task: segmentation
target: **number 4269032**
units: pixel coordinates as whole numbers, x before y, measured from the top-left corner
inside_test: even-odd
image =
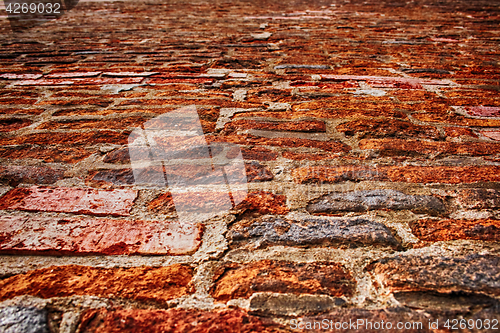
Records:
[[[10,14],[27,14],[29,13],[34,14],[38,13],[39,14],[60,14],[61,3],[37,3],[39,4],[33,3],[9,3],[7,7],[6,6],[6,11]]]

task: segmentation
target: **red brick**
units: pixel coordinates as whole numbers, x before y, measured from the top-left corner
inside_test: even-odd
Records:
[[[435,127],[431,126],[426,126],[416,125],[410,122],[398,120],[390,120],[392,121],[373,119],[368,120],[359,120],[341,124],[336,127],[339,132],[343,132],[347,136],[351,136],[358,135],[358,138],[398,137],[401,138],[422,138],[435,139],[439,138],[439,133]]]
[[[226,132],[231,132],[239,130],[255,129],[266,130],[288,131],[309,132],[326,132],[326,126],[324,122],[318,121],[308,121],[286,122],[269,122],[249,120],[236,120],[226,124],[224,128]]]
[[[37,101],[36,99],[18,98],[0,98],[0,105],[8,105],[12,104],[23,105],[32,105],[36,103]]]
[[[329,167],[307,167],[296,169],[291,173],[297,183],[335,183],[347,181],[360,181],[364,180],[373,181],[387,181],[417,183],[442,183],[453,184],[483,182],[496,182],[500,181],[500,166],[467,166],[463,167],[451,166],[383,166],[379,167],[359,166],[351,166]]]
[[[51,73],[45,76],[47,78],[65,78],[63,79],[69,78],[73,78],[92,77],[97,76],[103,72],[59,72],[57,73]]]
[[[28,272],[24,274],[18,274],[0,281],[0,301],[23,295],[29,295],[42,298],[65,297],[76,295],[88,295],[102,297],[112,297],[142,301],[152,301],[165,304],[169,300],[193,293],[191,282],[193,271],[190,267],[179,264],[175,264],[170,266],[157,268],[149,267],[123,268],[98,268],[72,265],[66,266],[53,266]]]
[[[273,174],[269,169],[267,166],[264,166],[257,162],[253,161],[254,162],[245,163],[246,175],[248,183],[249,182],[258,182],[269,181],[273,179],[274,178]]]
[[[206,139],[210,142],[226,142],[244,145],[263,145],[289,147],[300,147],[317,148],[332,152],[337,152],[337,153],[350,151],[350,147],[338,141],[318,141],[306,139],[294,138],[266,138],[249,135],[227,135],[225,136],[207,136]]]
[[[342,265],[332,262],[298,263],[279,261],[265,260],[244,265],[236,264],[229,264],[219,269],[216,275],[216,283],[211,291],[212,296],[218,300],[226,301],[235,298],[248,298],[254,293],[258,292],[322,294],[339,297],[352,295],[355,284],[351,275]]]
[[[244,160],[252,160],[267,161],[276,160],[278,156],[278,153],[274,151],[261,147],[255,147],[251,148],[241,148],[241,150],[242,156]]]
[[[31,80],[17,81],[13,84],[21,86],[41,86],[64,85],[93,85],[116,84],[128,84],[141,83],[144,78],[142,77],[133,77],[129,78],[85,78],[77,79],[79,78],[65,79],[47,79]]]
[[[488,117],[500,117],[500,107],[492,107],[480,106],[476,106],[474,107],[470,107],[466,108],[466,109],[468,113],[469,114],[473,116]]]
[[[498,141],[500,141],[500,131],[481,131],[480,133],[484,136],[491,139]]]
[[[32,79],[32,80],[41,78],[42,76],[42,74],[22,74],[6,73],[2,73],[4,74],[0,74],[0,78],[14,80],[23,80]]]
[[[476,138],[478,137],[473,131],[467,128],[455,127],[445,127],[444,129],[446,137],[452,137],[452,138],[464,136],[468,136]]]
[[[353,104],[345,105],[349,109],[337,109],[325,110],[321,107],[321,103],[315,102],[310,103],[318,103],[317,109],[309,111],[290,111],[284,112],[262,111],[239,113],[234,115],[234,119],[246,117],[261,117],[283,119],[291,119],[291,120],[311,117],[329,119],[373,117],[377,117],[381,116],[393,118],[407,118],[402,112],[393,110],[395,105],[388,105],[384,107],[379,104],[373,103],[373,105],[359,104],[361,105]],[[304,103],[293,108],[297,109],[303,106]]]
[[[78,333],[105,333],[118,332],[141,333],[145,332],[194,333],[256,333],[280,333],[291,332],[285,327],[275,323],[269,319],[252,316],[239,309],[235,309],[210,312],[190,309],[146,310],[141,309],[111,310],[101,308],[86,311],[82,317]]]
[[[58,187],[54,188],[33,186],[30,188],[22,188],[14,189],[4,195],[3,201],[0,205],[0,209],[13,209],[29,211],[39,211],[60,212],[80,214],[86,214],[102,216],[106,215],[121,216],[125,216],[129,215],[132,205],[137,195],[137,191],[116,189],[114,190],[101,190]]]
[[[249,193],[245,199],[239,204],[235,208],[235,210],[239,211],[239,215],[251,216],[253,217],[261,215],[269,214],[273,214],[282,215],[287,214],[289,210],[286,205],[286,196],[282,195],[277,195],[269,192],[262,191],[256,192]]]
[[[416,119],[425,122],[430,122],[452,124],[461,126],[482,127],[500,127],[500,120],[494,119],[481,119],[467,118],[461,115],[455,114],[436,114],[420,113],[411,115]]]
[[[121,145],[128,144],[128,138],[129,132],[120,132],[101,130],[101,131],[70,133],[61,132],[55,133],[37,133],[14,137],[6,137],[0,138],[0,145],[36,144],[41,145],[55,144],[70,145],[84,144],[87,145],[90,143],[95,144],[104,143],[108,143]]]
[[[47,129],[51,130],[58,129],[96,129],[100,128],[105,129],[125,129],[130,128],[139,127],[148,120],[142,117],[134,116],[136,117],[119,118],[100,120],[90,119],[55,121],[48,122],[44,123],[37,127],[37,129]]]
[[[19,159],[38,159],[48,163],[56,162],[75,163],[80,161],[86,158],[92,154],[92,151],[81,148],[63,147],[55,147],[51,146],[47,147],[33,146],[27,145],[29,146],[4,147],[0,147],[0,158]]]
[[[412,140],[388,139],[364,139],[359,142],[359,149],[369,149],[381,151],[381,155],[399,155],[412,152],[417,152],[423,154],[434,154],[439,153],[443,154],[464,155],[481,156],[499,154],[500,152],[500,144],[495,143],[473,142],[462,143],[448,142],[435,142]]]
[[[98,219],[52,218],[8,216],[0,216],[0,252],[14,254],[69,255],[86,255],[90,254],[107,255],[130,255],[134,254],[147,255],[178,255],[195,253],[201,242],[202,226],[193,224],[181,224],[177,222],[143,221],[137,221]]]
[[[0,132],[8,132],[17,130],[27,126],[31,125],[32,121],[25,119],[8,118],[6,119],[0,119]]]
[[[113,103],[112,100],[106,99],[104,97],[97,99],[76,99],[70,100],[72,99],[56,100],[43,100],[37,103],[37,105],[47,105],[68,106],[73,106],[71,105],[80,106],[89,106],[87,105],[95,106],[106,107]]]
[[[464,239],[499,242],[500,238],[500,220],[455,220],[451,219],[439,220],[433,220],[428,219],[424,220],[419,220],[410,222],[410,228],[412,229],[412,233],[421,240],[426,241],[444,241],[460,239]]]

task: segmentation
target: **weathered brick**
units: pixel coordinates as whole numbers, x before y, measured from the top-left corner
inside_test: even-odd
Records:
[[[99,72],[95,71],[95,72],[90,71],[88,72],[63,72],[51,73],[45,76],[47,78],[73,78],[92,77],[97,76],[103,72]]]
[[[0,74],[0,78],[12,80],[16,80],[37,79],[41,78],[43,75],[41,74],[24,74],[6,73],[2,73],[4,74]]]
[[[25,119],[7,118],[5,119],[0,119],[0,132],[8,132],[17,130],[27,126],[31,125],[32,121]]]
[[[261,147],[255,147],[251,148],[240,148],[241,150],[242,156],[244,160],[252,160],[267,161],[276,160],[278,156],[278,153],[272,150]]]
[[[456,155],[468,155],[477,156],[492,155],[500,153],[500,144],[495,143],[473,142],[460,143],[450,142],[438,142],[414,140],[390,139],[364,139],[359,142],[360,149],[367,149],[378,150],[382,155],[386,156],[410,154],[414,152],[422,154],[434,154],[438,153]]]
[[[100,219],[79,219],[0,216],[1,230],[0,235],[0,252],[19,254],[26,253],[52,255],[56,254],[75,255],[98,254],[103,255],[129,255],[133,254],[150,255],[171,255],[190,254],[196,251],[200,244],[202,230],[201,225],[189,224],[182,224],[175,222],[141,221],[135,221]]]
[[[239,211],[241,215],[246,215],[257,216],[267,214],[272,214],[283,215],[289,212],[289,210],[286,205],[286,196],[282,195],[276,195],[272,193],[263,191],[253,192],[249,193],[243,201],[235,207],[235,210]]]
[[[480,133],[486,137],[497,141],[500,141],[500,131],[481,131]]]
[[[244,220],[236,223],[231,227],[227,237],[231,240],[233,246],[239,245],[266,246],[280,245],[297,246],[326,246],[351,247],[372,245],[397,247],[399,243],[386,226],[380,223],[361,218],[309,218],[291,219],[276,217],[262,217],[248,222]]]
[[[500,209],[500,191],[493,189],[464,189],[459,191],[457,196],[454,201],[460,208],[473,209]]]
[[[0,301],[23,295],[30,295],[43,298],[64,297],[75,295],[89,295],[103,297],[112,297],[162,303],[192,293],[191,280],[193,276],[193,271],[190,267],[178,264],[157,268],[149,267],[123,268],[111,268],[107,269],[73,265],[65,266],[53,266],[28,272],[24,274],[18,274],[0,281]]]
[[[229,132],[240,130],[252,129],[269,130],[289,131],[308,132],[326,132],[326,127],[324,122],[318,121],[308,121],[286,122],[268,122],[249,120],[235,120],[225,125],[224,129]]]
[[[402,192],[393,190],[379,189],[381,190],[374,190],[347,192],[334,192],[312,201],[308,204],[307,209],[310,213],[317,214],[344,212],[361,212],[373,210],[410,210],[419,213],[426,213],[431,215],[435,215],[444,213],[445,207],[442,201],[434,196],[418,195],[408,195]]]
[[[500,167],[494,166],[467,166],[463,167],[451,166],[381,166],[383,167],[354,166],[328,167],[309,167],[299,168],[292,171],[292,175],[297,183],[335,183],[347,181],[385,181],[419,183],[444,183],[453,184],[483,182],[496,182],[500,181]]]
[[[452,257],[430,256],[405,256],[401,255],[390,258],[379,259],[365,268],[392,291],[433,291],[442,293],[461,292],[474,292],[500,296],[500,287],[498,283],[500,276],[500,258],[492,255],[486,255],[472,254],[472,255]]]
[[[50,146],[44,147],[29,145],[21,145],[23,146],[7,147],[0,147],[0,158],[17,159],[37,159],[49,163],[55,162],[76,163],[92,155],[92,151],[82,148],[64,147]],[[28,169],[31,167],[24,167],[24,169]]]
[[[123,145],[128,143],[128,132],[120,132],[101,130],[101,131],[70,133],[65,132],[49,133],[37,133],[14,137],[6,137],[0,138],[0,145],[34,144],[42,145],[57,144],[70,145],[83,144],[88,145],[89,142],[93,144],[106,143],[119,144]]]
[[[14,189],[4,195],[3,201],[0,205],[0,209],[13,209],[29,211],[38,211],[61,212],[80,214],[86,214],[102,216],[106,215],[121,216],[128,216],[138,191],[117,189],[113,190],[102,190],[56,187],[54,188],[34,186],[30,188],[20,188]]]
[[[410,222],[410,226],[414,235],[424,241],[443,241],[461,239],[465,239],[489,241],[500,241],[500,220],[452,220],[454,219],[436,220],[427,219]]]
[[[228,135],[224,136],[207,136],[206,139],[210,142],[226,142],[245,145],[267,145],[272,146],[295,147],[306,147],[317,148],[332,152],[348,152],[351,148],[345,144],[338,141],[320,141],[296,138],[266,138],[249,135]]]
[[[88,78],[77,78],[55,79],[49,79],[27,80],[18,81],[14,82],[14,85],[21,86],[42,86],[65,85],[93,85],[116,84],[128,84],[141,83],[144,78],[142,77],[118,78],[94,78],[90,77]]]
[[[36,184],[52,184],[64,178],[65,171],[62,169],[58,169],[42,166],[15,166],[8,165],[4,166],[0,166],[0,181],[5,184],[8,184],[12,186],[16,186],[21,183]]]
[[[424,122],[439,123],[443,123],[463,126],[480,127],[500,127],[500,120],[494,119],[482,119],[468,118],[461,115],[455,114],[443,114],[421,113],[411,114],[416,119]]]
[[[250,315],[239,309],[228,309],[220,311],[205,311],[186,309],[151,310],[139,309],[101,309],[89,310],[83,314],[78,333],[106,333],[127,331],[131,333],[154,332],[185,333],[183,332],[198,333],[213,332],[242,333],[280,333],[291,332],[285,327],[275,323],[268,319]]]
[[[466,109],[468,113],[469,114],[473,116],[488,117],[499,117],[500,115],[500,107],[492,107],[480,106],[476,106],[474,107],[470,107],[466,108]]]
[[[255,161],[251,161],[253,162],[245,163],[246,175],[248,183],[249,182],[260,182],[269,181],[273,179],[274,178],[273,174],[269,169],[267,166],[264,166],[259,163]]]
[[[445,127],[444,129],[446,137],[452,137],[452,138],[464,136],[468,136],[476,138],[478,137],[473,131],[467,128],[455,127]]]
[[[319,118],[330,119],[370,117],[377,117],[382,116],[394,118],[405,118],[406,116],[400,111],[393,110],[393,106],[389,105],[385,107],[380,107],[373,109],[379,104],[374,104],[373,108],[364,105],[350,104],[345,104],[346,107],[350,105],[352,107],[345,109],[335,109],[325,110],[322,106],[318,106],[318,108],[310,111],[292,111],[288,112],[274,111],[260,111],[240,113],[235,114],[233,118],[236,119],[244,117],[261,117],[283,119],[291,119],[291,120],[309,117],[314,117]],[[306,106],[302,104],[299,106],[306,108]]]
[[[380,138],[385,137],[408,138],[418,138],[435,139],[439,138],[439,134],[436,128],[432,126],[427,126],[415,125],[410,122],[398,120],[393,120],[389,121],[385,120],[369,119],[371,120],[359,120],[341,124],[336,127],[338,131],[343,133],[347,136],[351,136],[358,135],[358,138]]]
[[[247,298],[254,293],[263,292],[328,295],[337,297],[344,296],[349,296],[353,294],[355,283],[350,273],[340,264],[333,262],[297,263],[282,261],[265,260],[248,264],[227,264],[219,269],[216,273],[216,282],[211,291],[212,296],[218,300],[225,301],[236,298]]]
[[[124,129],[136,127],[140,127],[147,119],[140,117],[128,117],[126,118],[119,118],[103,120],[88,119],[84,120],[73,120],[57,121],[44,123],[37,127],[37,129],[47,129],[52,130],[56,129],[60,130],[65,129],[96,129],[100,128],[105,129]]]
[[[335,298],[323,295],[313,295],[303,294],[301,295],[289,294],[263,293],[253,294],[250,300],[250,309],[253,313],[266,315],[291,316],[320,313],[326,312],[340,306],[344,305],[346,302],[340,298]]]

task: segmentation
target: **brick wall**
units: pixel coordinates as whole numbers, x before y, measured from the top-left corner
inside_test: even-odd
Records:
[[[224,2],[188,1],[82,1],[66,15],[23,32],[12,33],[8,20],[0,19],[0,302],[1,332],[38,332],[236,332],[371,331],[363,326],[324,330],[306,326],[315,322],[421,322],[424,326],[399,329],[405,332],[445,332],[446,319],[492,321],[500,316],[500,139],[499,1],[303,1],[285,2],[232,0]],[[225,212],[212,217],[194,216],[189,222],[178,218],[172,194],[165,188],[137,185],[128,148],[129,135],[147,122],[185,106],[195,106],[207,144],[236,144],[241,150],[248,182],[244,200]],[[207,194],[202,191],[185,199],[189,207],[203,207]],[[214,206],[219,202],[214,191],[209,194]],[[439,320],[439,328],[428,326]]]

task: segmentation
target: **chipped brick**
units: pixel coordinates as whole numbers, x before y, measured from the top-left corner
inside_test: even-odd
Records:
[[[500,220],[452,220],[454,219],[436,220],[427,219],[410,222],[410,227],[415,236],[424,241],[444,241],[460,239],[466,239],[488,241],[500,241]]]
[[[287,122],[268,122],[248,120],[237,120],[226,124],[224,129],[229,132],[240,130],[254,129],[267,130],[292,131],[303,132],[326,132],[326,127],[324,122],[318,121],[309,121]]]
[[[336,296],[352,296],[355,283],[350,273],[340,264],[332,262],[300,263],[295,263],[284,261],[263,260],[258,262],[243,265],[239,264],[229,264],[219,269],[216,283],[211,292],[212,296],[218,300],[226,301],[235,298],[247,298],[254,293],[261,292],[304,294],[314,294]]]
[[[255,161],[253,161],[249,163],[245,163],[246,174],[248,183],[249,182],[260,182],[269,181],[273,179],[274,178],[273,174],[269,169],[267,166],[264,166],[259,163]]]
[[[28,272],[24,274],[18,274],[0,281],[0,300],[10,299],[16,296],[29,295],[43,298],[64,297],[75,295],[88,295],[102,297],[113,297],[143,301],[149,301],[164,303],[172,299],[192,293],[193,289],[190,283],[193,276],[193,270],[189,267],[178,264],[157,268],[147,267],[125,268],[98,268],[72,265],[66,266],[53,266]]]
[[[21,183],[36,184],[52,184],[64,178],[64,170],[41,166],[42,167],[32,166],[11,166],[8,165],[4,166],[0,166],[0,181],[5,184],[8,184],[12,186],[16,186]]]
[[[387,227],[382,224],[361,218],[302,218],[293,220],[275,217],[262,217],[249,222],[245,221],[239,222],[232,226],[228,235],[233,245],[246,244],[263,247],[277,245],[300,246],[327,246],[350,247],[374,245],[398,247],[398,242]]]
[[[379,259],[365,268],[374,275],[392,291],[434,291],[443,293],[460,292],[476,292],[499,296],[500,292],[498,281],[500,277],[500,258],[492,255],[486,255],[472,254],[472,255],[452,257],[430,256],[408,256],[400,255],[390,258]]]
[[[0,252],[16,254],[69,255],[86,255],[90,254],[109,255],[129,255],[133,254],[150,255],[178,255],[195,253],[201,242],[202,225],[190,224],[181,224],[177,222],[142,221],[113,220],[105,219],[83,219],[23,217],[11,216],[0,216],[1,229],[0,238]]]
[[[493,143],[475,142],[458,143],[452,142],[439,142],[412,140],[390,139],[364,139],[359,142],[360,149],[367,149],[378,150],[384,156],[411,154],[413,152],[424,154],[430,154],[434,155],[438,153],[442,154],[459,155],[466,155],[477,156],[494,155],[500,153],[500,144]]]
[[[407,138],[418,138],[435,139],[439,138],[439,134],[436,128],[429,126],[414,125],[410,122],[398,120],[392,120],[389,122],[386,120],[380,120],[373,119],[369,120],[359,120],[341,124],[336,127],[338,131],[343,133],[347,136],[351,136],[358,135],[358,138],[380,138],[384,137]]]
[[[307,209],[310,213],[316,214],[344,212],[361,212],[373,210],[410,210],[417,213],[426,213],[431,215],[435,215],[445,212],[445,207],[442,201],[436,197],[423,195],[408,195],[402,192],[393,190],[379,189],[381,190],[374,190],[347,192],[335,192],[314,200],[308,204]]]
[[[133,203],[137,195],[137,191],[116,189],[114,190],[102,190],[71,188],[57,187],[54,188],[34,186],[30,188],[22,188],[14,189],[4,195],[4,201],[0,205],[0,209],[13,209],[29,211],[37,211],[60,212],[79,214],[125,216],[129,215]]]

